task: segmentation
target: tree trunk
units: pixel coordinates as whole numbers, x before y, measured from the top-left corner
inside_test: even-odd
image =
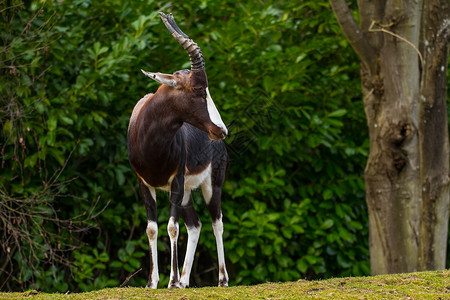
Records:
[[[441,269],[445,267],[449,204],[448,183],[449,161],[446,98],[446,72],[449,32],[449,6],[447,0],[417,1],[376,1],[362,0],[358,1],[361,23],[361,30],[351,15],[344,0],[331,0],[332,7],[345,34],[361,60],[361,77],[365,111],[369,127],[370,151],[365,171],[366,194],[369,216],[369,240],[372,274],[394,273]]]
[[[448,56],[448,45],[450,34],[450,5],[448,0],[440,1],[424,1],[423,12],[422,30],[421,34],[423,42],[421,47],[425,62],[422,73],[422,79],[420,83],[420,107],[419,118],[421,165],[421,178],[422,198],[419,252],[419,270],[441,269],[445,268],[449,214],[449,148],[446,99],[447,95],[447,84],[446,80]]]

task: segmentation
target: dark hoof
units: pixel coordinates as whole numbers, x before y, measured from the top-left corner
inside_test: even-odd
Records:
[[[144,287],[146,288],[157,289],[157,284],[159,283],[155,282],[157,283],[148,282],[146,286]]]
[[[228,281],[219,281],[219,282],[218,286],[221,287],[228,287]]]
[[[182,288],[180,282],[169,282],[168,289],[180,289]]]

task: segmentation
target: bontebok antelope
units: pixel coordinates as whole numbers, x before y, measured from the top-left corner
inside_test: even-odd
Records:
[[[169,288],[183,288],[189,286],[189,278],[201,227],[201,223],[194,209],[190,191],[200,186],[208,209],[211,215],[213,228],[217,246],[219,273],[219,286],[228,286],[228,277],[226,269],[222,236],[223,232],[221,205],[221,189],[224,181],[227,158],[226,148],[222,140],[227,134],[227,130],[210,95],[202,52],[198,45],[179,29],[171,14],[160,13],[161,18],[170,33],[188,53],[191,61],[191,70],[182,70],[167,74],[141,71],[147,76],[161,84],[155,93],[144,96],[134,107],[128,129],[128,154],[131,165],[139,180],[140,188],[145,205],[148,221],[146,230],[150,246],[150,269],[147,287],[156,288],[159,280],[157,257],[157,241],[158,229],[156,211],[156,188],[170,192],[170,217],[168,223],[168,231],[171,247],[171,268]],[[187,248],[181,278],[179,278],[177,244],[179,232],[179,214],[183,218],[188,234]]]

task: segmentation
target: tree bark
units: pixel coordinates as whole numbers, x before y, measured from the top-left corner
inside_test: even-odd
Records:
[[[449,160],[446,99],[446,71],[449,17],[447,0],[415,1],[411,0],[399,1],[380,1],[358,0],[361,30],[353,19],[344,0],[330,0],[337,19],[350,43],[361,60],[361,79],[365,111],[369,128],[370,150],[365,172],[366,194],[369,217],[369,240],[372,274],[408,272],[423,270],[444,269],[445,263],[449,205],[448,182]],[[419,47],[424,54],[422,62]]]
[[[446,236],[448,228],[449,212],[449,149],[446,100],[447,94],[447,84],[446,84],[448,45],[450,34],[450,6],[448,0],[424,1],[423,11],[422,46],[425,61],[422,74],[420,100],[419,129],[421,133],[420,140],[421,166],[422,209],[420,228],[419,261],[418,270],[444,269],[445,265],[447,242]]]

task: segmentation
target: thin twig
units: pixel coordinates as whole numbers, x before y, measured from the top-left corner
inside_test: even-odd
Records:
[[[129,280],[143,269],[141,268],[126,278],[124,282],[120,285],[120,289],[121,288],[127,283],[128,283]]]
[[[65,169],[72,155],[76,148],[79,144],[80,141],[78,140],[73,148],[66,159],[62,167],[60,169],[59,167],[59,172],[55,172],[51,178],[47,181],[47,184],[44,184],[45,189],[54,185],[57,181],[62,173]]]
[[[372,95],[375,89],[373,87],[366,96],[365,95],[363,99],[365,102],[366,99]]]
[[[5,9],[0,10],[0,13],[2,13],[7,10],[17,7],[21,6],[24,4],[22,3],[8,7],[4,8]]]
[[[418,48],[412,43],[405,38],[386,29],[384,28],[392,25],[383,25],[373,20],[368,30],[370,32],[383,32],[391,35],[405,42],[411,46],[418,54],[420,59],[421,64],[422,68],[424,64],[423,61],[423,57]],[[382,28],[379,29],[376,29],[372,27],[375,25],[377,25]]]

